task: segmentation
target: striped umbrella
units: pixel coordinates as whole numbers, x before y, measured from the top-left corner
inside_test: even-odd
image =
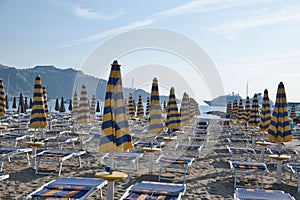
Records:
[[[142,97],[140,94],[139,96],[137,110],[137,117],[142,118],[140,117],[144,117],[144,111]]]
[[[166,123],[166,127],[170,129],[172,130],[170,131],[178,130],[180,126],[180,116],[178,110],[175,94],[175,91],[173,87],[170,90],[169,98],[168,103],[167,118]]]
[[[15,95],[13,98],[13,103],[12,108],[17,108],[16,99]]]
[[[29,107],[28,104],[28,100],[26,95],[24,102],[24,104],[26,111]]]
[[[287,142],[291,141],[293,136],[292,133],[289,120],[288,117],[288,109],[285,90],[284,85],[281,81],[280,83],[277,92],[275,104],[271,118],[271,121],[269,127],[268,133],[268,137],[270,141],[279,142]]]
[[[29,105],[29,109],[32,109],[33,103],[33,101],[31,97],[30,99],[29,103],[30,101]]]
[[[266,88],[264,91],[262,106],[261,113],[260,130],[264,132],[268,132],[270,121],[271,123],[271,114],[270,103],[268,94],[268,90]],[[266,134],[263,134],[263,140],[265,135]]]
[[[90,109],[90,115],[91,117],[95,117],[96,113],[96,99],[95,95],[92,95],[92,99]]]
[[[75,117],[77,117],[79,109],[78,98],[77,91],[75,91],[73,97],[73,108],[72,112]]]
[[[160,101],[159,90],[158,86],[158,82],[157,78],[154,78],[152,84],[150,102],[151,106],[150,113],[150,119],[148,128],[148,132],[151,133],[159,134],[159,133],[163,132],[164,126],[163,127],[162,111]]]
[[[6,109],[10,109],[9,108],[8,95],[5,95],[6,107]]]
[[[251,109],[250,104],[250,100],[248,95],[246,99],[245,111],[245,115],[246,123],[250,122],[249,121]]]
[[[128,117],[130,118],[134,118],[135,116],[135,105],[133,99],[132,93],[129,94],[128,105]]]
[[[146,116],[148,117],[150,113],[150,109],[151,107],[150,103],[150,99],[151,98],[147,97],[146,110]]]
[[[295,104],[292,104],[290,115],[290,116],[293,120],[294,122],[296,119],[296,113]]]
[[[200,111],[199,106],[195,99],[192,98],[192,102],[195,116],[199,116],[201,114]]]
[[[27,112],[26,111],[25,103],[24,102],[23,93],[20,93],[19,101],[18,112],[23,113]]]
[[[4,117],[5,115],[6,117],[6,107],[5,92],[4,85],[2,79],[0,79],[0,116]]]
[[[260,122],[260,120],[259,107],[257,94],[255,94],[252,100],[252,104],[251,108],[249,121],[248,124],[250,126],[258,127]]]
[[[46,116],[50,115],[49,114],[48,103],[47,99],[46,86],[43,86],[43,91],[44,103]]]
[[[96,112],[100,113],[101,111],[100,107],[100,103],[101,102],[97,101]]]
[[[275,104],[271,118],[271,121],[269,126],[268,133],[267,137],[268,137],[270,141],[276,142],[278,145],[278,150],[281,151],[282,147],[281,143],[283,142],[287,142],[291,141],[293,137],[290,125],[288,114],[288,109],[285,90],[284,85],[281,81],[278,86],[278,87]],[[281,184],[281,179],[282,165],[281,161],[277,161],[277,184]]]
[[[57,111],[59,111],[60,107],[58,98],[56,98],[55,109]]]
[[[236,99],[233,103],[232,115],[232,119],[237,119],[238,107],[238,103]]]
[[[73,107],[72,106],[72,99],[70,99],[69,102],[68,110],[71,111],[72,111]]]
[[[78,112],[77,121],[79,124],[89,123],[90,121],[90,113],[88,99],[87,89],[85,85],[82,85],[81,96],[80,94],[79,108]]]
[[[181,121],[181,125],[182,127],[188,124],[190,120],[189,113],[189,97],[187,93],[185,92],[184,91],[183,97],[181,102],[180,113]]]
[[[168,105],[164,99],[163,104],[163,112],[166,113],[168,109]]]
[[[232,116],[232,104],[233,103],[229,102],[227,104],[226,110],[226,114],[229,114],[227,115]]]
[[[48,124],[46,119],[46,115],[44,107],[44,101],[42,85],[41,77],[38,74],[35,79],[34,89],[33,100],[33,104],[31,114],[29,127],[32,128],[38,129],[41,128],[41,129],[46,127]]]
[[[61,103],[59,108],[59,112],[65,112],[66,111],[64,102],[64,98],[62,96],[61,99]]]
[[[240,99],[238,107],[237,118],[240,123],[242,123],[246,122],[245,115],[245,110],[244,108],[243,101],[244,100]]]

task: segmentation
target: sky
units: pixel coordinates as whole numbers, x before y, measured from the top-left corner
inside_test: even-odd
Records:
[[[248,94],[251,98],[256,93],[263,93],[264,89],[268,89],[271,100],[275,100],[277,88],[280,81],[284,83],[288,102],[300,102],[300,96],[298,90],[298,85],[300,78],[300,47],[299,43],[300,27],[300,2],[296,0],[204,0],[193,1],[173,0],[154,0],[150,2],[137,0],[119,1],[89,0],[46,0],[42,1],[36,0],[0,0],[0,64],[20,68],[29,68],[39,65],[53,65],[59,68],[73,68],[96,77],[107,79],[110,65],[116,58],[122,66],[123,84],[128,87],[142,88],[150,92],[152,78],[158,77],[161,94],[168,95],[170,88],[174,87],[177,98],[181,98],[185,90],[200,103],[204,105],[203,100],[208,100],[222,94],[239,93],[244,99],[247,94],[246,86],[248,83]]]

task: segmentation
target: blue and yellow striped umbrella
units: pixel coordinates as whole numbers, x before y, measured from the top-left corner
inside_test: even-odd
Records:
[[[166,122],[166,127],[172,130],[178,130],[180,127],[180,116],[178,110],[175,93],[175,91],[173,87],[170,90],[170,91],[168,103],[167,117]]]
[[[33,103],[32,110],[31,114],[29,127],[32,128],[45,128],[48,124],[46,118],[46,116],[44,104],[44,98],[42,84],[41,78],[38,74],[35,79],[34,91],[33,98]]]
[[[181,122],[181,126],[185,126],[185,125],[189,124],[190,120],[189,111],[189,97],[187,93],[185,92],[184,91],[183,97],[181,103],[180,112]]]
[[[80,94],[79,108],[78,112],[77,121],[79,124],[89,123],[90,121],[90,113],[88,100],[87,87],[84,85],[82,85],[81,96]]]
[[[49,114],[48,104],[47,99],[46,86],[43,86],[43,92],[44,104],[46,116],[50,115]],[[27,101],[26,99],[25,102]]]
[[[90,109],[90,115],[91,117],[95,117],[96,113],[96,99],[95,95],[92,95],[92,99]]]
[[[158,82],[157,78],[154,78],[152,84],[150,102],[151,106],[150,113],[150,119],[148,129],[148,133],[153,133],[158,134],[162,132],[164,128],[162,116],[162,111],[160,101],[159,90],[158,86]]]
[[[148,117],[149,116],[151,107],[150,103],[150,99],[151,98],[147,97],[146,110],[146,116]]]
[[[288,114],[288,109],[285,90],[284,85],[282,82],[279,83],[277,92],[275,104],[272,115],[271,120],[268,131],[268,135],[267,135],[270,141],[277,142],[287,142],[291,141],[293,137],[290,125]]]
[[[5,115],[6,117],[6,105],[5,92],[4,85],[2,79],[0,79],[0,116],[4,117]]]
[[[106,153],[117,153],[124,152],[128,150],[133,148],[132,139],[130,135],[130,131],[128,123],[127,118],[124,99],[123,95],[122,80],[121,75],[120,66],[116,60],[112,64],[106,91],[104,109],[102,128],[102,132],[100,142],[100,151]]]
[[[144,117],[144,111],[142,97],[140,94],[139,96],[137,110],[137,117],[141,118]]]
[[[226,114],[228,114],[231,118],[232,114],[232,104],[233,103],[229,102],[227,104],[226,110]]]
[[[240,99],[238,107],[237,118],[237,119],[239,123],[243,123],[246,122],[245,117],[245,111],[243,103],[243,101],[244,100]]]
[[[134,118],[135,116],[135,105],[133,99],[132,93],[129,94],[128,102],[128,106],[127,104],[128,108],[128,117],[130,118]]]
[[[294,119],[292,120],[295,121],[296,119],[296,111],[295,104],[292,104],[290,115],[290,118]]]
[[[250,116],[248,124],[249,126],[258,127],[260,123],[260,120],[259,107],[257,94],[254,94],[254,96],[252,100],[252,105],[251,107]]]
[[[75,91],[73,97],[73,111],[72,109],[73,116],[77,117],[79,109],[78,98],[77,91]]]
[[[268,90],[266,89],[265,88],[264,92],[262,105],[261,114],[260,129],[261,131],[268,132],[269,127],[271,120],[271,115],[270,102],[268,94]]]
[[[246,97],[245,112],[245,118],[247,124],[249,121],[251,109],[250,105],[250,101],[249,96]]]
[[[236,99],[233,103],[232,114],[232,119],[237,119],[238,109],[238,102]]]

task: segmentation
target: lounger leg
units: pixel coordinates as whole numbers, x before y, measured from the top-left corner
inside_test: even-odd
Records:
[[[160,162],[160,166],[159,175],[158,181],[160,181],[162,170],[162,164]]]
[[[300,193],[300,174],[298,172],[298,176],[297,174],[298,178],[297,182],[298,180],[298,182],[297,186],[298,184],[298,193]]]
[[[261,171],[261,189],[263,189],[264,185],[263,179],[264,173],[265,172]]]
[[[81,156],[78,156],[79,165],[80,169],[82,167],[81,162]]]
[[[60,160],[59,163],[59,169],[58,176],[62,175],[61,174],[62,166],[62,162],[64,161]]]
[[[114,181],[108,181],[107,190],[107,200],[114,200]]]
[[[234,168],[234,189],[236,189],[236,180],[237,182],[236,178],[237,179],[236,175],[237,177],[236,170]]]

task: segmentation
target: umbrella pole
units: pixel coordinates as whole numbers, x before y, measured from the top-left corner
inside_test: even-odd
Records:
[[[277,184],[281,184],[281,180],[282,168],[282,161],[278,160],[277,163]],[[281,155],[282,145],[281,143],[277,143],[278,149]]]
[[[108,181],[107,190],[107,200],[113,200],[114,198],[114,181]],[[111,172],[112,171],[114,170],[114,153],[110,154],[109,164]]]

